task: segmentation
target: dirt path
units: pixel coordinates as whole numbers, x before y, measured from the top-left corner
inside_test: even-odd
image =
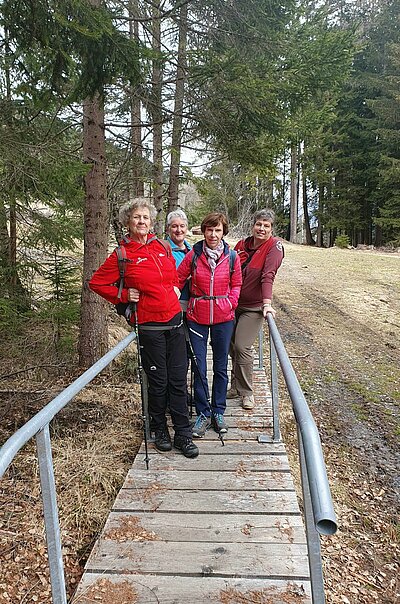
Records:
[[[399,404],[400,366],[400,256],[334,249],[325,250],[286,245],[286,258],[277,278],[274,293],[274,304],[278,310],[277,323],[320,431],[340,528],[336,537],[324,539],[324,546],[328,603],[400,603],[398,577],[399,547],[400,473],[399,437],[400,431]],[[292,414],[287,404],[283,429],[285,439],[294,444]]]

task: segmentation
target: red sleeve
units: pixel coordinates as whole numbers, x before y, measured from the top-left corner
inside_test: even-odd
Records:
[[[128,302],[128,292],[125,287],[122,291],[121,299],[118,298],[118,285],[116,285],[120,279],[120,275],[118,265],[118,259],[115,250],[99,268],[93,275],[89,283],[90,289],[113,304],[116,304],[120,302]]]
[[[267,255],[265,261],[261,277],[262,295],[262,299],[272,299],[272,288],[276,273],[282,262],[284,255],[284,251],[281,240],[277,239]]]
[[[229,299],[234,310],[237,307],[241,289],[242,283],[242,279],[241,264],[240,259],[238,254],[236,254],[233,270],[231,277]]]

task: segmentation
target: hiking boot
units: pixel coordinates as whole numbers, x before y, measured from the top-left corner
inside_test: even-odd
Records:
[[[227,391],[226,398],[229,399],[234,399],[239,398],[239,395],[236,389],[237,388],[231,388]]]
[[[211,424],[211,418],[207,417],[203,414],[200,414],[197,418],[194,424],[192,432],[194,437],[200,438],[204,437],[206,431],[210,428]]]
[[[199,450],[197,446],[193,442],[192,438],[186,436],[180,435],[175,435],[174,440],[174,447],[182,452],[185,457],[190,458],[196,458],[199,454]]]
[[[254,397],[252,395],[242,396],[242,405],[243,409],[253,409],[255,405]]]
[[[227,433],[228,429],[223,414],[219,413],[213,413],[212,420],[212,424],[215,431],[222,434]]]
[[[172,444],[170,435],[167,428],[163,428],[155,430],[155,438],[154,442],[155,446],[158,450],[164,452],[172,450]]]

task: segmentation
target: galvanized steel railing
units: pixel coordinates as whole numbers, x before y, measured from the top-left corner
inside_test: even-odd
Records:
[[[281,441],[279,423],[277,363],[278,358],[291,400],[297,427],[305,526],[306,530],[312,597],[313,604],[324,604],[325,600],[320,545],[320,534],[329,535],[336,533],[337,525],[322,450],[319,433],[291,363],[272,315],[268,313],[267,318],[269,329],[272,403],[273,407],[273,442]],[[259,343],[259,364],[262,368],[262,336],[260,332]]]
[[[7,440],[0,450],[0,478],[2,478],[7,469],[19,451],[32,437],[36,438],[45,526],[53,604],[67,604],[58,512],[52,455],[49,426],[50,423],[57,413],[67,405],[71,400],[124,350],[136,338],[136,333],[132,332],[121,341],[121,342],[105,355],[48,404]]]

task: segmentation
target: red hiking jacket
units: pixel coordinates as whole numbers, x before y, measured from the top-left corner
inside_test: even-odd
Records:
[[[243,283],[240,295],[239,302],[239,307],[250,308],[261,307],[263,303],[263,299],[272,299],[272,288],[276,273],[284,257],[284,251],[281,240],[275,237],[271,237],[258,248],[253,248],[253,237],[249,237],[236,243],[235,250],[238,252],[242,266],[250,257],[252,257],[242,270]]]
[[[166,249],[154,235],[149,235],[145,245],[129,239],[120,244],[125,246],[127,259],[124,277],[124,286],[120,300],[118,296],[118,284],[120,277],[117,254],[115,250],[94,274],[88,285],[92,290],[114,305],[120,302],[128,302],[128,288],[137,288],[140,292],[140,297],[137,308],[139,324],[149,322],[167,322],[181,310],[178,298],[173,288],[179,285],[173,254],[168,255]]]
[[[229,321],[234,319],[234,311],[237,306],[242,280],[239,256],[235,257],[232,275],[230,270],[229,247],[224,241],[224,251],[216,266],[213,274],[207,259],[203,251],[203,241],[199,241],[184,258],[178,269],[179,285],[181,290],[184,286],[186,281],[191,275],[190,286],[190,295],[187,312],[187,318],[199,324],[210,325]],[[196,268],[192,271],[192,261],[195,251],[199,254],[197,259]]]

